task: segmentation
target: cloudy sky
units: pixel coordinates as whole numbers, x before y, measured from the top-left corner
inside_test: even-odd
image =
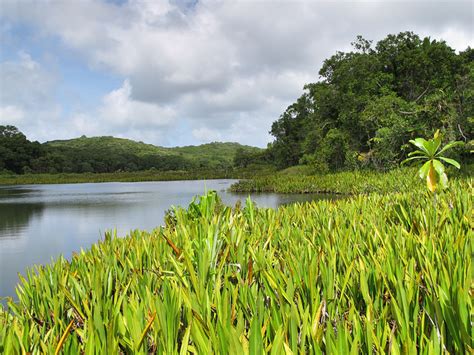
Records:
[[[457,51],[474,46],[474,2],[414,0],[408,1],[365,1],[195,0],[53,0],[0,0],[0,124],[15,124],[31,139],[42,141],[81,136],[113,135],[165,146],[197,144],[213,141],[233,141],[263,147],[272,140],[268,132],[272,122],[300,95],[304,84],[318,80],[317,73],[323,60],[339,50],[349,50],[351,41],[359,34],[376,41],[390,33],[411,30],[421,35],[444,40]]]

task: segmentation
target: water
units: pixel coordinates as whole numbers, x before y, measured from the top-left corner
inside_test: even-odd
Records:
[[[53,185],[0,186],[0,297],[14,296],[14,290],[18,280],[18,273],[24,274],[26,269],[36,264],[45,264],[62,254],[67,258],[82,248],[87,248],[102,237],[105,230],[117,229],[117,235],[124,236],[131,230],[136,229],[151,230],[162,224],[165,211],[173,205],[187,206],[195,195],[202,195],[206,190],[217,190],[225,204],[234,205],[237,200],[245,201],[247,194],[234,194],[226,191],[235,180],[208,180],[198,181],[69,184]],[[328,196],[310,195],[285,195],[268,193],[250,195],[259,207],[273,207],[297,201],[301,202],[321,198],[328,198]]]

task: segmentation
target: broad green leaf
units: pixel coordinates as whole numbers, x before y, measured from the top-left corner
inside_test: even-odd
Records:
[[[460,169],[460,165],[456,160],[448,158],[442,157],[437,157],[440,159],[451,165],[455,166],[458,169]]]
[[[409,142],[414,145],[422,151],[426,153],[428,155],[430,154],[428,148],[428,143],[425,139],[421,138],[417,138],[413,140],[410,140]]]
[[[454,141],[456,142],[451,142],[447,144],[439,151],[438,151],[436,155],[439,156],[444,152],[452,148],[457,146],[461,146],[465,144],[464,143],[460,141]]]
[[[439,177],[439,182],[442,189],[444,189],[448,187],[448,178],[446,174],[447,173],[442,173]]]
[[[444,166],[439,160],[433,159],[432,162],[432,164],[438,175],[440,175],[444,173],[445,172],[445,168]]]
[[[446,174],[445,171],[444,165],[438,160],[434,159],[432,162],[437,175],[437,180],[439,183],[442,189],[446,188],[448,179]]]
[[[419,174],[420,178],[424,180],[427,177],[431,163],[432,162],[428,161],[427,162],[423,164],[423,165],[419,170]]]

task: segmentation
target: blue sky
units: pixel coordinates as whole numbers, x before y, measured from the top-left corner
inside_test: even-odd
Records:
[[[301,94],[304,84],[317,80],[317,72],[323,60],[339,50],[347,50],[357,34],[376,41],[391,33],[412,30],[421,35],[444,40],[458,51],[474,44],[473,3],[469,1],[329,1],[275,1],[159,0],[155,1],[137,0],[72,0],[44,1],[2,0],[0,6],[0,124],[15,124],[32,139],[43,141],[81,136],[114,135],[166,146],[197,144],[213,141],[233,141],[262,147],[272,140],[268,132],[273,121]]]

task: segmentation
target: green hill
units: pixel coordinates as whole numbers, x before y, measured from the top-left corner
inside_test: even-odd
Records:
[[[170,148],[157,146],[127,139],[108,136],[96,137],[83,137],[67,140],[56,140],[47,142],[42,145],[50,152],[51,157],[55,156],[65,164],[72,162],[73,170],[79,172],[107,172],[121,170],[129,170],[133,171],[154,168],[160,170],[185,170],[197,168],[226,168],[232,166],[234,158],[238,152],[255,153],[263,151],[259,148],[242,145],[238,143],[226,143],[216,142],[195,146],[174,147]]]
[[[152,145],[123,138],[118,138],[110,136],[89,137],[81,136],[83,137],[66,140],[56,140],[43,143],[51,147],[62,148],[83,149],[87,149],[91,148],[99,150],[106,149],[112,149],[118,152],[125,152],[141,156],[149,154],[155,154],[166,155],[170,154],[169,149]]]

